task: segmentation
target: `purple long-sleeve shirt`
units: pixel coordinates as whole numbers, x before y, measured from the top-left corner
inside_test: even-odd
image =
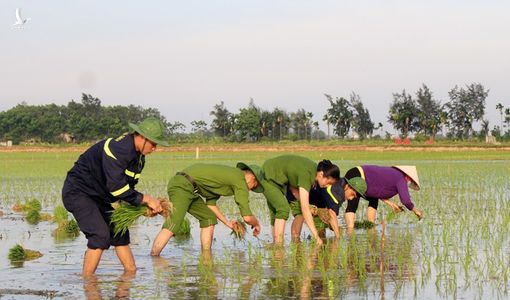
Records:
[[[401,202],[407,209],[412,210],[414,206],[410,196],[407,182],[405,178],[405,174],[396,168],[391,167],[368,165],[361,166],[364,172],[367,188],[365,195],[366,198],[389,199],[398,194]]]

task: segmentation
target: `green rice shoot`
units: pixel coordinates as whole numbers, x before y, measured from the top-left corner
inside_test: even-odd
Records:
[[[69,215],[67,210],[61,205],[57,205],[54,209],[53,214],[53,218],[54,222],[59,223],[63,221],[67,221]]]
[[[29,210],[26,215],[26,220],[29,224],[34,225],[38,223],[40,221],[41,217],[41,216],[38,210]]]
[[[10,249],[9,248],[8,259],[12,262],[21,262],[23,261],[36,259],[42,256],[42,253],[38,251],[23,248],[21,245],[17,244]]]
[[[375,227],[375,223],[371,222],[367,220],[362,220],[364,221],[355,221],[354,228],[357,229],[370,229]]]
[[[246,224],[243,219],[239,218],[237,219],[237,223],[234,224],[231,234],[235,238],[239,240],[244,240],[247,228]]]
[[[127,232],[130,226],[133,225],[136,220],[140,217],[145,215],[147,210],[147,206],[143,205],[139,206],[134,206],[127,203],[121,203],[119,207],[115,209],[112,213],[110,222],[114,225],[114,236],[123,235]]]

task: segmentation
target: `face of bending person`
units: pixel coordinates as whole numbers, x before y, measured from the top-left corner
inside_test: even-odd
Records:
[[[154,142],[140,135],[136,135],[135,138],[135,146],[137,151],[144,155],[146,155],[150,154],[155,151],[157,147],[157,143]]]
[[[347,183],[344,187],[344,191],[345,199],[349,201],[355,199],[357,195],[357,192],[348,184]]]
[[[323,171],[319,171],[316,175],[316,181],[319,185],[321,188],[325,188],[335,183],[336,181],[336,179],[332,177],[325,176]]]
[[[249,190],[252,190],[258,186],[258,182],[255,176],[252,172],[246,170],[245,172],[244,170],[245,180]]]

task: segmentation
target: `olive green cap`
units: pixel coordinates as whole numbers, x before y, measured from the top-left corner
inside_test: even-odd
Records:
[[[171,144],[166,140],[165,135],[165,126],[162,121],[157,118],[153,117],[149,117],[145,119],[138,125],[129,122],[129,127],[141,135],[153,142],[159,145],[168,146]]]
[[[366,182],[363,178],[359,177],[355,177],[348,179],[349,178],[345,178],[348,184],[359,194],[360,194],[363,198],[367,190],[367,186]]]

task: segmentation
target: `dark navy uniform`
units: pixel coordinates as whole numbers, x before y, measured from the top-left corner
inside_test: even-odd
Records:
[[[145,163],[145,156],[136,151],[134,143],[134,134],[126,134],[114,139],[110,138],[98,142],[83,153],[69,172],[65,181],[62,193],[64,205],[74,216],[81,230],[86,236],[88,240],[87,246],[91,249],[108,249],[110,245],[119,246],[129,244],[129,231],[124,235],[113,237],[113,227],[110,223],[110,216],[113,209],[110,203],[120,200],[125,201],[133,205],[140,206],[144,195],[134,189]]]
[[[309,204],[314,205],[318,208],[327,208],[332,209],[338,216],[340,207],[345,200],[344,192],[342,187],[346,184],[345,179],[341,178],[338,184],[332,185],[326,188],[322,188],[317,185],[312,186],[310,190],[309,197]],[[295,200],[295,198],[292,194],[289,188],[287,192],[286,196],[289,201]]]

